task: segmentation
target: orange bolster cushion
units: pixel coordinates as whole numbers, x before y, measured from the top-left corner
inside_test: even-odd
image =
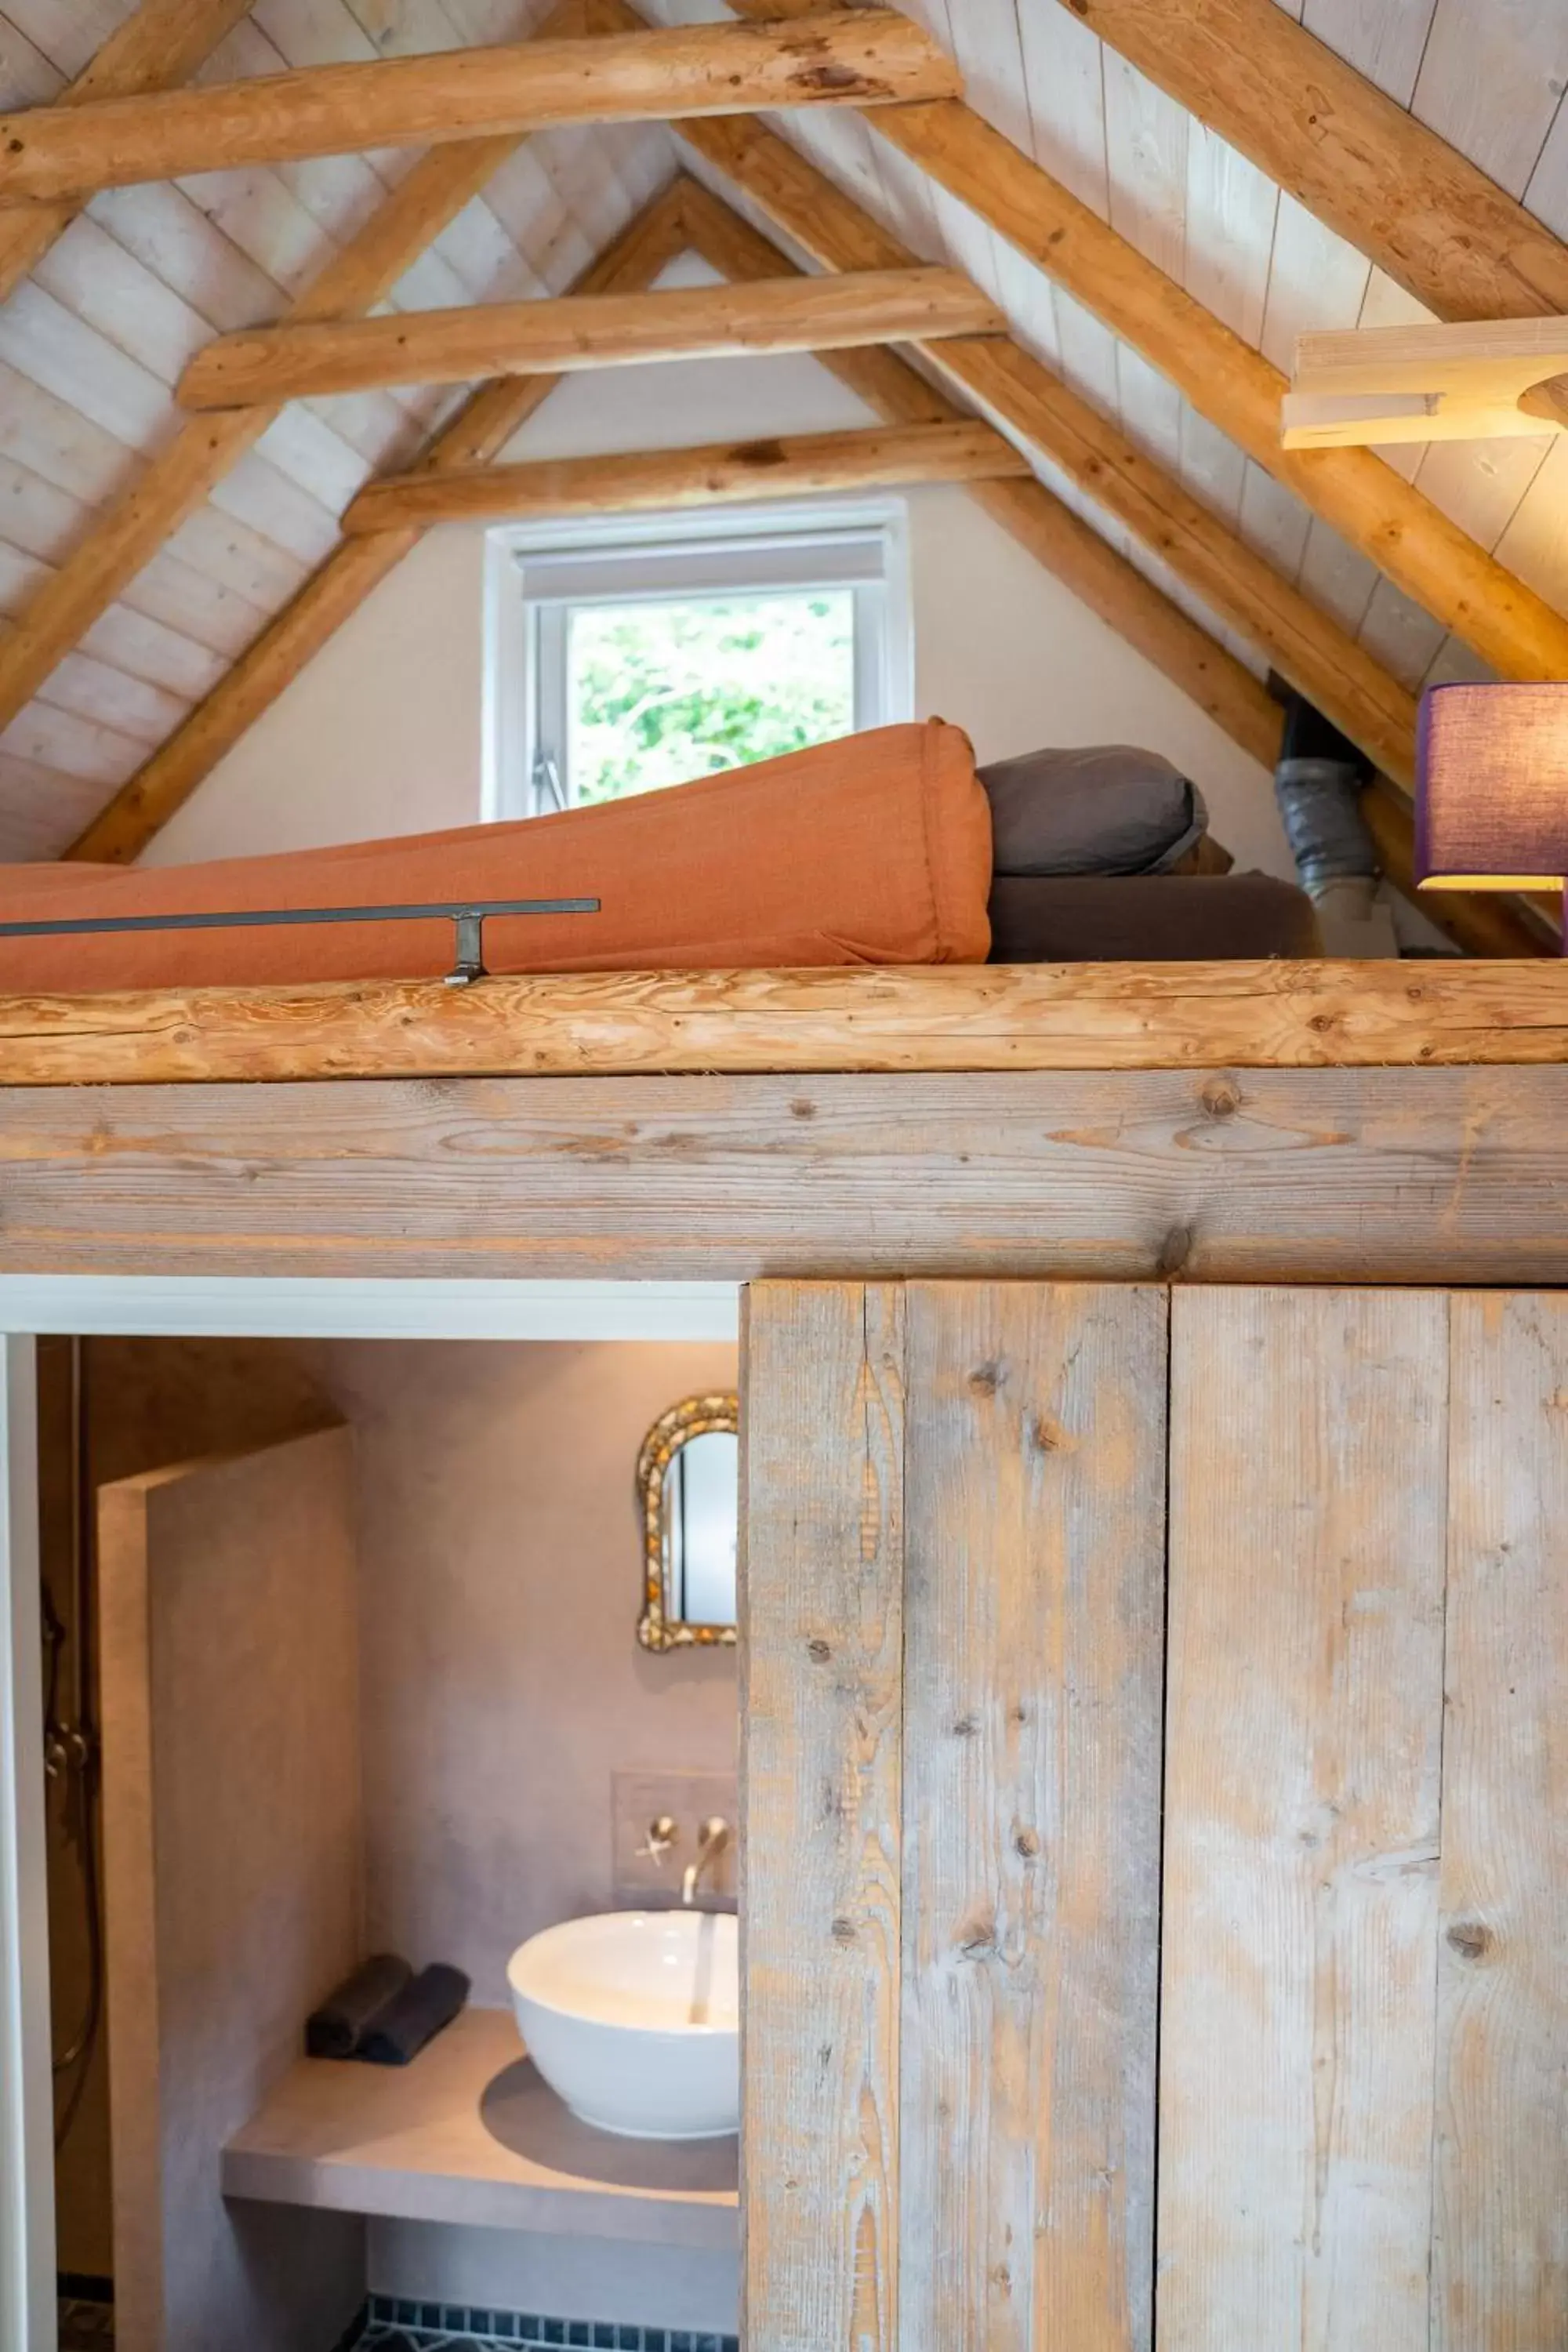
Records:
[[[485,926],[485,963],[494,972],[980,962],[987,957],[991,843],[989,808],[965,734],[935,720],[885,728],[660,792],[541,818],[329,848],[174,867],[127,869],[72,863],[0,867],[0,921],[546,897],[598,898],[598,914],[490,919]],[[454,927],[444,920],[0,940],[0,992],[24,993],[432,977],[451,969]]]

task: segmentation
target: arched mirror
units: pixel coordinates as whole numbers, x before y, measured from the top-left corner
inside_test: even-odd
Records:
[[[645,1594],[637,1637],[646,1648],[659,1651],[694,1644],[733,1643],[736,1638],[736,1589],[739,1517],[738,1396],[731,1391],[685,1398],[659,1417],[643,1443],[637,1472],[644,1538]]]

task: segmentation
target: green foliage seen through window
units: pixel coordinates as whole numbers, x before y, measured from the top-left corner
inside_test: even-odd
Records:
[[[780,754],[852,731],[854,725],[854,601],[847,589],[727,598],[721,602],[647,603],[579,607],[571,614],[569,634],[569,763],[574,800],[594,803],[669,785]]]

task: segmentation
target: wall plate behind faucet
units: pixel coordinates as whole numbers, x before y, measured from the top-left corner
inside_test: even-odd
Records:
[[[721,1815],[731,1827],[731,1842],[705,1873],[698,1895],[699,1907],[733,1909],[735,1901],[738,1781],[734,1772],[629,1768],[612,1772],[612,1876],[616,1904],[652,1908],[679,1903],[683,1873],[698,1857],[700,1827],[709,1818]],[[675,1840],[661,1860],[638,1850],[648,1846],[651,1824],[665,1815],[674,1823]]]

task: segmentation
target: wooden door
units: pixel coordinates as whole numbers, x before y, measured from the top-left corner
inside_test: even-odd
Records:
[[[1169,1705],[1162,2003],[1158,2343],[1174,2352],[1562,2352],[1568,2332],[1568,1297],[1537,1294],[1180,1290],[1173,1301]]]
[[[742,2166],[748,2352],[1146,2352],[1151,2326],[1167,1303],[1157,1287],[927,1284],[754,1286],[745,1331],[744,1824],[745,2085]]]
[[[750,2352],[1564,2352],[1568,2311],[1568,1297],[1293,1289],[1182,1289],[1167,1295],[1143,1286],[760,1285],[747,1329],[744,2228]],[[1158,2032],[1159,2215],[1152,2224]]]

